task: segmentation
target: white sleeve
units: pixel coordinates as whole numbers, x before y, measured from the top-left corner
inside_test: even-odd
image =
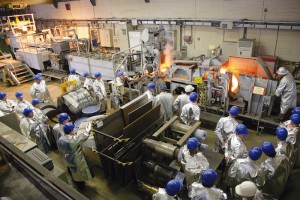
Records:
[[[99,99],[103,99],[103,95],[102,95],[100,87],[98,86],[96,82],[94,82],[93,87],[93,89],[96,94],[99,98]]]
[[[179,95],[174,102],[173,105],[174,110],[177,111],[179,109],[180,99],[180,95]]]
[[[214,132],[218,138],[223,144],[224,140],[221,133],[223,128],[223,124],[222,117],[218,122],[216,128]]]
[[[281,96],[282,93],[286,86],[287,82],[283,80],[281,81],[280,82],[275,92],[275,94],[277,97]]]

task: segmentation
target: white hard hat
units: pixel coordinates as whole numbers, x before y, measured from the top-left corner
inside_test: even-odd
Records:
[[[188,93],[193,91],[194,89],[195,88],[191,85],[187,85],[185,88],[185,92]]]
[[[280,75],[285,75],[289,73],[289,72],[285,67],[281,67],[275,72]]]
[[[257,189],[256,185],[253,182],[249,181],[244,181],[244,182],[240,184],[235,187],[235,193],[240,196],[243,197],[254,197],[256,193]]]

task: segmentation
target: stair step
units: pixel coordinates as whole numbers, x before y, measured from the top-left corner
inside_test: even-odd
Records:
[[[28,77],[29,77],[33,78],[31,74],[29,74],[22,76],[16,78],[19,80],[19,81],[27,78]]]
[[[27,68],[17,68],[19,69],[9,70],[12,72],[16,72],[25,71],[26,70],[27,72]]]
[[[33,78],[29,78],[21,81],[19,81],[19,83],[23,83],[33,80]]]
[[[22,63],[18,63],[16,64],[11,64],[13,65],[7,64],[7,66],[10,70],[11,69],[17,68],[24,67],[24,64]]]
[[[22,74],[27,74],[29,72],[27,71],[21,71],[23,72],[15,73],[13,74],[16,76],[18,76]]]

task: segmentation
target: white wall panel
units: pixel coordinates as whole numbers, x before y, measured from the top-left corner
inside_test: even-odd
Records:
[[[300,1],[298,0],[265,0],[265,7],[268,10],[266,14],[266,20],[281,21],[300,21]]]

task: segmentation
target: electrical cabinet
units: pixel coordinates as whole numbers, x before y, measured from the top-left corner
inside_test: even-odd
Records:
[[[113,37],[112,30],[110,29],[100,29],[100,45],[103,47],[113,47]]]
[[[254,52],[254,44],[255,40],[251,39],[240,39],[238,42],[238,54],[239,56],[243,56],[252,57]]]

